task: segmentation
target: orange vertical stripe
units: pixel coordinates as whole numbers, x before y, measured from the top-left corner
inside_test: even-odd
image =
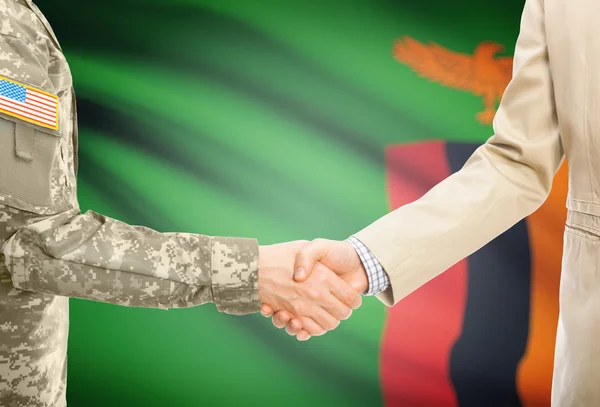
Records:
[[[531,275],[531,291],[530,324],[527,349],[517,372],[517,387],[524,407],[534,407],[549,406],[550,402],[555,340],[559,309],[559,302],[558,298],[561,268],[563,235],[567,212],[565,207],[568,187],[568,172],[566,162],[556,175],[551,193],[544,205],[527,219],[530,239],[530,247],[532,260]]]

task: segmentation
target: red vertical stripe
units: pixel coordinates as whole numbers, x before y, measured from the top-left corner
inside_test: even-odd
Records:
[[[450,352],[461,331],[466,300],[467,262],[463,260],[452,268],[414,292],[388,311],[386,325],[382,341],[381,369],[385,405],[392,407],[428,406],[451,407],[459,405],[449,375]],[[388,188],[391,209],[395,209],[419,198],[435,185],[450,175],[450,169],[446,158],[445,141],[434,141],[425,143],[397,145],[387,148],[386,157]]]

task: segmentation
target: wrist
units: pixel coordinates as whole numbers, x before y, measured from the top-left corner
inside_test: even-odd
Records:
[[[362,294],[366,292],[369,287],[369,283],[368,274],[363,262],[355,246],[349,241],[344,242],[348,247],[348,252],[352,261],[355,266],[352,271],[350,280],[348,282],[356,291]]]
[[[220,312],[238,315],[242,315],[257,312],[259,307],[258,283],[257,279],[258,269],[258,244],[255,239],[241,238],[214,237],[211,242],[212,248],[211,271],[211,285],[213,300]]]
[[[266,262],[269,257],[269,246],[258,246],[258,259],[257,274],[258,290],[258,294],[259,302],[263,303],[265,295],[265,289],[267,288],[266,279],[268,273],[267,269]]]
[[[363,294],[367,292],[369,288],[369,281],[367,271],[361,261],[360,266],[355,272],[356,286],[353,287],[360,293]]]

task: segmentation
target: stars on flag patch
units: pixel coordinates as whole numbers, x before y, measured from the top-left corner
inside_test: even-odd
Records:
[[[57,96],[51,94],[35,88],[22,84],[16,82],[0,76],[0,112],[37,125],[43,127],[55,130],[58,130],[58,111],[59,101]]]

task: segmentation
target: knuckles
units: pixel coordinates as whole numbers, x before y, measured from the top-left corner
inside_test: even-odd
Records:
[[[306,311],[306,306],[303,300],[299,299],[300,298],[296,298],[290,301],[291,310],[295,315],[304,316]]]
[[[329,282],[331,278],[331,275],[327,275],[326,273],[321,273],[323,272],[315,274],[315,277],[318,282],[321,283]]]
[[[289,315],[287,313],[283,312],[279,312],[276,316],[277,320],[281,322],[282,323],[287,323],[290,319]]]
[[[300,330],[300,328],[296,328],[291,324],[289,325],[287,325],[285,330],[289,335],[294,336],[298,334]]]
[[[279,329],[283,328],[284,324],[283,324],[276,318],[272,318],[272,323],[275,327]]]
[[[356,303],[358,302],[358,298],[359,298],[358,294],[354,292],[349,292],[345,294],[343,303],[344,302],[347,305],[351,307]]]
[[[295,319],[291,321],[290,325],[291,329],[296,330],[294,331],[299,331],[303,328],[301,322]]]
[[[308,287],[305,291],[305,296],[311,300],[316,302],[321,300],[323,296],[321,292],[315,288],[311,287]]]

